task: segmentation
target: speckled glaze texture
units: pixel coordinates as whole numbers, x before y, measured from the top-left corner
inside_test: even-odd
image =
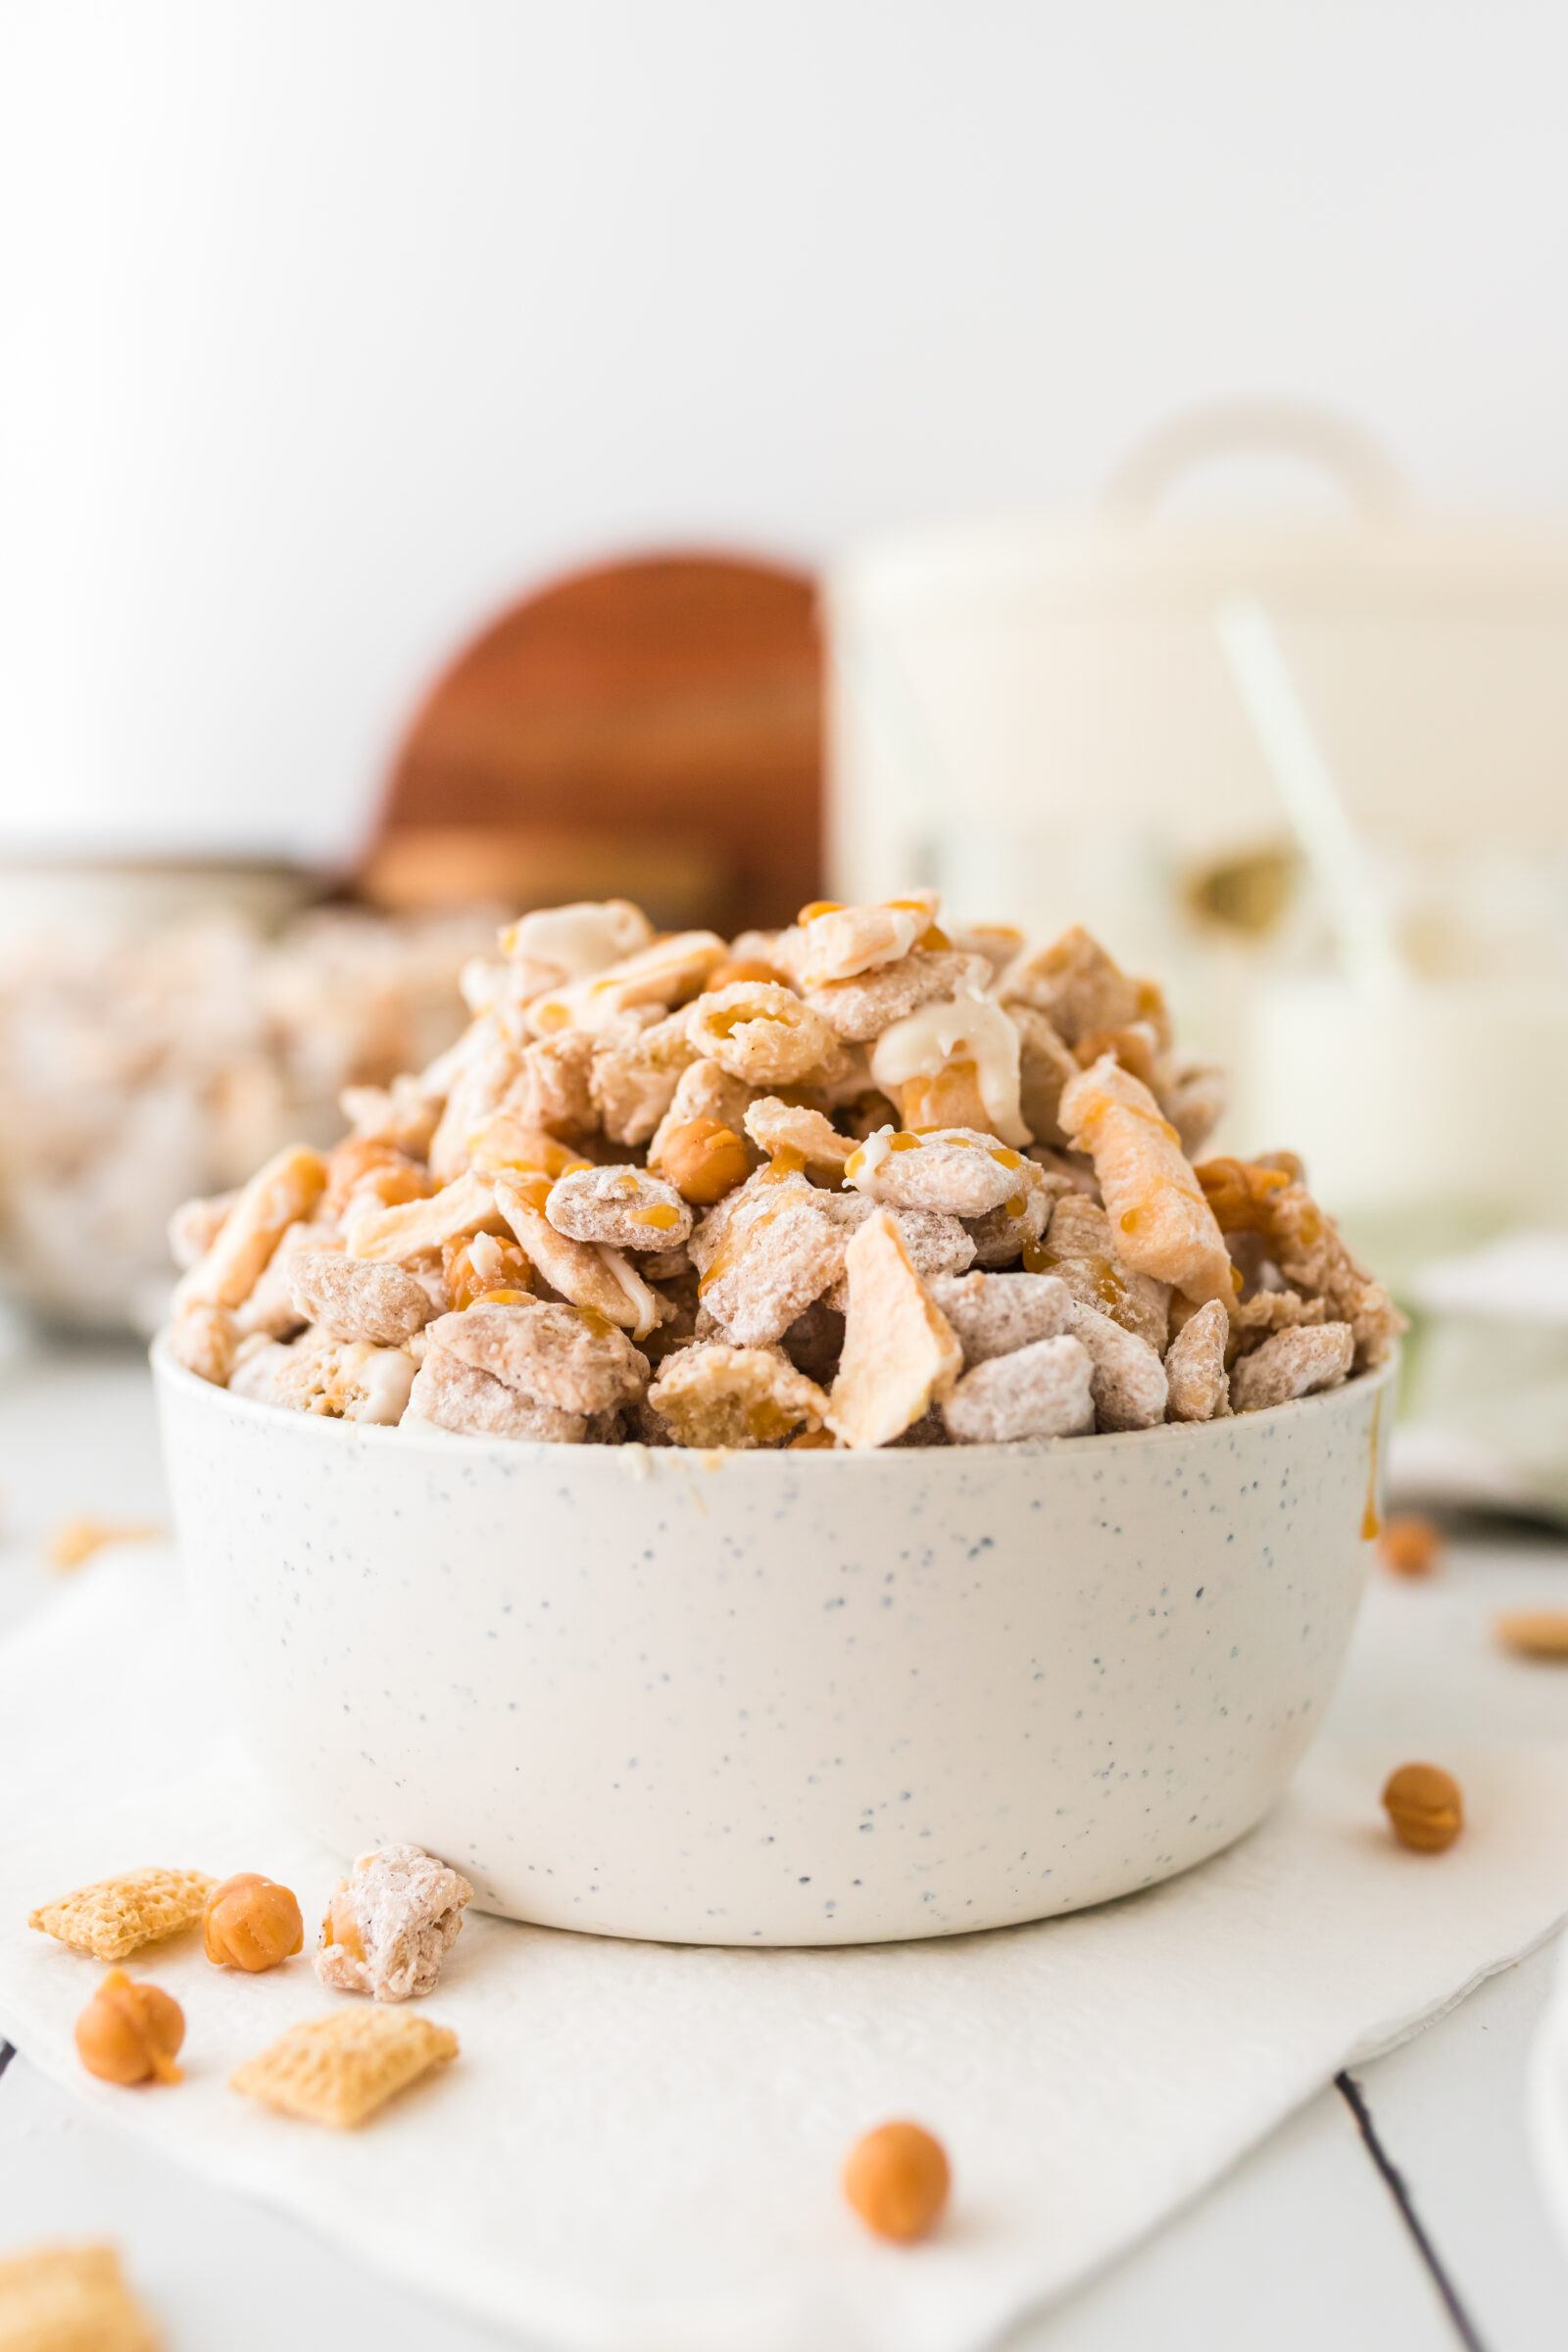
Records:
[[[418,1842],[467,1875],[482,1908],[556,1927],[674,1941],[804,1945],[931,1936],[1031,1920],[1121,1895],[1192,1866],[1235,1839],[1274,1805],[1318,1724],[1348,1645],[1364,1579],[1363,1527],[1391,1367],[1304,1403],[1217,1423],[1024,1446],[715,1455],[630,1447],[561,1447],[328,1422],[233,1397],[176,1367],[155,1348],[166,1450],[186,1572],[242,1736],[285,1810],[347,1856],[385,1841]]]

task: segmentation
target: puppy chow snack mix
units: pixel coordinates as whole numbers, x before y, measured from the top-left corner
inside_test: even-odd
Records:
[[[1402,1320],[1312,1197],[1295,1156],[1200,1157],[1225,1097],[1220,1073],[1181,1052],[1159,985],[1127,972],[1081,927],[1038,947],[1001,923],[952,931],[933,892],[877,906],[811,905],[780,932],[656,934],[625,901],[536,910],[464,972],[469,1029],[424,1068],[343,1092],[347,1137],[329,1152],[285,1147],[243,1186],[188,1203],[172,1228],[182,1266],[170,1351],[196,1376],[277,1409],[534,1443],[813,1448],[1036,1443],[1285,1407],[1384,1362]]]

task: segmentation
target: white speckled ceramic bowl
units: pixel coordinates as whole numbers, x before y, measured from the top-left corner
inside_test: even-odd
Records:
[[[733,1453],[563,1447],[342,1424],[238,1399],[187,1374],[155,1349],[169,1472],[187,1573],[242,1734],[286,1812],[346,1855],[391,1839],[421,1842],[469,1874],[483,1907],[551,1926],[687,1942],[821,1944],[933,1936],[1032,1920],[1146,1886],[1210,1856],[1254,1824],[1280,1795],[1321,1716],[1347,1648],[1363,1582],[1363,1528],[1391,1368],[1298,1404],[1217,1423],[1020,1447]]]

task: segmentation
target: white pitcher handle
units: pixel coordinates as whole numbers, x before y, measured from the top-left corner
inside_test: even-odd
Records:
[[[1336,478],[1365,516],[1385,519],[1407,506],[1407,495],[1399,471],[1382,445],[1348,418],[1309,404],[1258,399],[1212,404],[1175,416],[1136,444],[1113,472],[1102,495],[1103,510],[1131,522],[1147,515],[1181,473],[1209,459],[1244,452],[1292,455],[1316,463]]]

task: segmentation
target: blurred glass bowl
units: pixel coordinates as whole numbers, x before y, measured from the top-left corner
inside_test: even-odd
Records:
[[[0,868],[0,1292],[48,1323],[101,1331],[156,1328],[172,1278],[166,1237],[168,1216],[183,1199],[235,1186],[284,1141],[327,1142],[339,1131],[338,1091],[421,1066],[453,1041],[467,1018],[457,982],[466,959],[493,945],[496,909],[395,920],[344,906],[310,906],[313,878],[284,866],[32,862]]]

